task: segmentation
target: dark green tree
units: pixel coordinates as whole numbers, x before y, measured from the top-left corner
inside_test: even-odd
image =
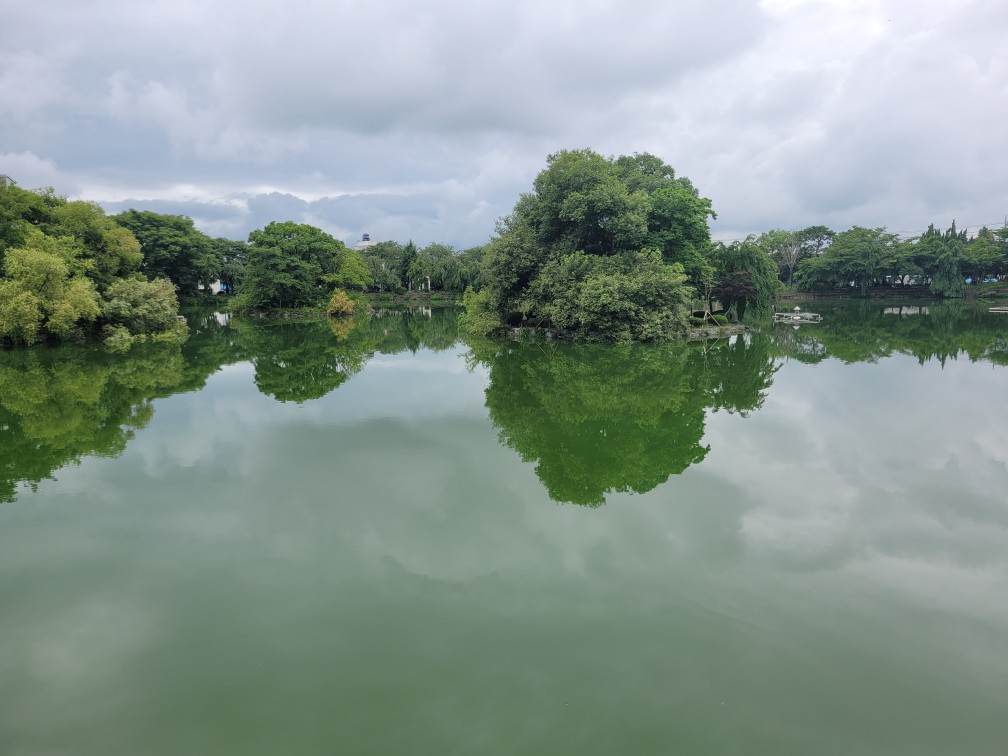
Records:
[[[33,227],[40,227],[52,222],[52,210],[58,204],[66,201],[62,198],[56,196],[51,189],[35,192],[22,189],[14,185],[0,185],[0,264],[2,264],[4,249],[22,246],[26,243],[28,230]]]
[[[835,235],[834,231],[823,225],[813,225],[805,228],[798,232],[798,236],[801,243],[803,256],[817,256],[823,253],[828,247]]]
[[[767,253],[777,264],[780,270],[780,278],[790,286],[793,280],[794,268],[803,256],[804,250],[801,237],[799,233],[782,229],[778,229],[760,234],[759,241]]]
[[[546,168],[536,177],[532,193],[521,195],[511,214],[499,223],[496,237],[486,246],[482,269],[485,313],[494,313],[500,322],[557,326],[579,339],[615,341],[630,339],[665,340],[686,329],[689,292],[685,267],[698,277],[711,269],[698,256],[709,247],[710,202],[699,197],[687,180],[676,178],[672,169],[650,154],[606,158],[590,150],[564,151],[549,156]],[[481,328],[487,324],[487,317],[479,317]]]
[[[889,284],[899,276],[899,265],[904,258],[901,244],[897,236],[880,227],[872,229],[857,226],[836,234],[826,251],[820,255],[806,258],[799,263],[795,278],[800,288],[856,288],[861,295],[866,296],[870,287]]]
[[[417,255],[418,250],[413,241],[410,239],[403,249],[399,262],[399,276],[400,280],[407,289],[412,290],[413,286],[413,281],[410,276],[409,272]]]
[[[264,229],[250,232],[244,268],[244,278],[239,295],[239,306],[247,309],[262,310],[299,307],[323,303],[331,295],[332,287],[324,277],[336,274],[346,248],[344,244],[321,230],[310,225],[285,222],[268,224]]]
[[[219,279],[222,286],[229,293],[234,293],[240,286],[244,276],[247,247],[246,242],[222,238],[213,238],[211,242],[214,254],[220,263]]]
[[[734,307],[737,318],[741,320],[749,306],[763,313],[769,309],[778,286],[778,268],[765,249],[755,237],[751,236],[744,240],[733,242],[727,245],[719,242],[713,245],[712,256],[716,266],[716,283],[714,287],[715,297],[720,290],[731,302],[721,300],[725,310]]]
[[[991,276],[996,275],[1003,270],[1005,263],[1004,254],[998,243],[994,233],[984,226],[975,238],[969,241],[962,249],[959,256],[961,272],[970,279],[973,285],[978,285]]]
[[[207,284],[220,278],[222,262],[210,238],[195,228],[192,220],[187,217],[130,209],[114,216],[115,221],[130,230],[139,241],[143,258],[140,270],[149,278],[165,277],[176,286],[181,299],[195,296],[201,284]]]
[[[371,246],[362,251],[363,258],[369,269],[374,286],[379,292],[390,291],[395,291],[403,287],[401,274],[403,267],[402,262],[405,250],[403,245],[394,241],[382,241]]]

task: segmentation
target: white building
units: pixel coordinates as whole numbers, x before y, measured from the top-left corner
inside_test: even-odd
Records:
[[[370,240],[370,233],[364,233],[361,239],[354,247],[355,250],[363,250],[368,248],[377,244],[377,242]]]

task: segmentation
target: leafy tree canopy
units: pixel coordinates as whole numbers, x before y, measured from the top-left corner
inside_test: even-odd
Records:
[[[713,267],[704,257],[710,241],[707,219],[712,214],[710,201],[700,197],[688,180],[677,178],[672,168],[648,153],[608,159],[590,150],[565,150],[549,156],[546,168],[535,179],[532,192],[521,196],[511,214],[500,222],[497,236],[486,246],[482,281],[488,293],[484,304],[503,322],[518,319],[533,325],[551,324],[581,339],[609,341],[668,339],[686,328],[690,278],[709,276]]]
[[[195,295],[201,283],[207,284],[219,278],[223,261],[218,250],[210,238],[195,228],[192,220],[187,217],[129,209],[113,217],[119,224],[130,230],[139,241],[143,259],[140,270],[150,278],[166,277],[177,287],[179,295],[184,298]]]
[[[0,337],[16,344],[33,344],[47,336],[65,338],[78,329],[95,321],[100,312],[97,293],[92,281],[82,273],[78,250],[67,237],[54,238],[45,236],[41,231],[32,228],[27,231],[25,245],[7,250],[3,262],[4,277],[0,280]]]
[[[337,275],[347,250],[344,244],[316,227],[292,222],[274,223],[262,229],[251,232],[244,267],[244,277],[239,298],[239,307],[254,309],[265,309],[299,307],[323,303],[333,291],[328,279]]]
[[[185,329],[178,319],[178,305],[174,287],[165,280],[149,283],[140,272],[144,259],[139,241],[130,230],[105,214],[98,204],[79,201],[69,202],[49,189],[33,193],[14,187],[1,187],[0,198],[0,343],[25,345],[43,341],[76,340],[110,336],[110,328],[117,334],[119,347],[127,347],[137,337],[184,339]]]

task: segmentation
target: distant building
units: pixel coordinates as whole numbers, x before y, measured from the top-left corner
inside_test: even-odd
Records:
[[[0,174],[0,187],[6,188],[12,186],[16,185],[17,182],[15,181],[9,176],[5,174]]]
[[[361,239],[354,247],[355,250],[363,250],[368,248],[377,244],[377,242],[370,240],[370,233],[364,233]]]

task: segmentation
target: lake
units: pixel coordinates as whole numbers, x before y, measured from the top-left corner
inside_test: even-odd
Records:
[[[0,752],[16,754],[352,753],[357,754],[999,754],[1008,749],[1008,316],[961,303],[870,302],[815,304],[824,322],[799,328],[771,324],[726,342],[629,347],[459,340],[454,310],[387,312],[358,322],[302,323],[192,314],[190,342],[109,355],[94,347],[0,352]]]

